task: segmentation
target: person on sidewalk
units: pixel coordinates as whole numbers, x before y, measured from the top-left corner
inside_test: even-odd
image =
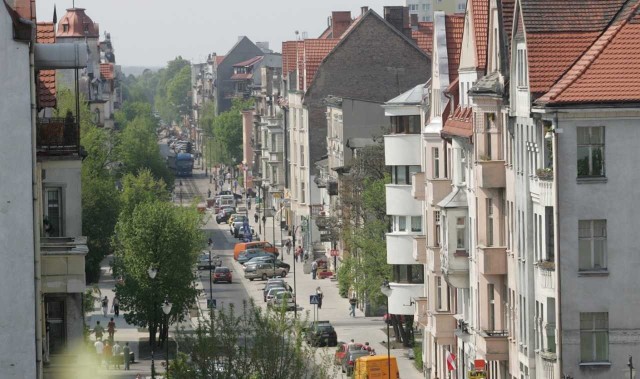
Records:
[[[97,320],[96,325],[94,328],[94,332],[97,341],[101,341],[103,337],[104,329],[104,328],[101,324],[100,326],[100,321],[98,321]]]
[[[115,367],[115,368],[120,369],[120,362],[122,350],[122,348],[116,340],[112,348],[113,363]]]
[[[112,302],[112,306],[114,314],[117,317],[119,317],[119,298],[116,296],[115,296]]]
[[[257,213],[255,213],[254,216],[254,220],[256,224],[258,223],[259,219],[259,217]]]
[[[291,252],[291,242],[290,240],[286,240],[285,245],[287,254],[289,255]]]
[[[114,338],[115,328],[116,325],[114,321],[114,318],[110,318],[110,320],[108,324],[107,329],[110,341],[113,341]]]
[[[100,366],[102,365],[103,355],[104,345],[102,341],[101,340],[97,340],[94,344],[94,347],[96,351],[96,359],[99,367]]]
[[[311,269],[312,277],[313,280],[316,280],[316,278],[318,266],[317,262],[314,260],[311,265]]]
[[[349,301],[350,307],[350,316],[356,318],[355,311],[357,303],[357,298],[356,300],[355,296],[352,296]]]
[[[130,370],[130,356],[131,350],[129,346],[129,342],[126,342],[124,348],[123,347],[124,370]]]
[[[103,359],[105,363],[107,369],[109,369],[111,365],[112,357],[112,348],[111,344],[109,340],[107,340],[104,345],[103,355]]]
[[[318,299],[318,303],[317,305],[318,309],[320,309],[322,308],[323,294],[323,293],[320,287],[318,286],[316,290],[316,294]]]
[[[101,302],[103,314],[104,317],[107,317],[108,313],[108,309],[109,301],[106,295],[104,297]]]
[[[296,250],[295,255],[295,260],[296,262],[301,261],[303,250],[301,246],[299,245]]]

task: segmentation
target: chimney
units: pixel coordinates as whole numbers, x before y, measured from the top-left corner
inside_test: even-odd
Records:
[[[340,38],[349,27],[352,21],[351,16],[351,11],[333,11],[331,18],[332,38]]]
[[[35,7],[32,7],[32,2],[29,0],[7,0],[7,4],[17,12],[22,18],[34,21],[35,19]]]
[[[395,29],[409,38],[411,38],[411,29],[409,15],[409,11],[408,7],[398,6],[384,6],[384,19],[392,25]]]
[[[417,31],[418,29],[418,14],[410,14],[411,28],[412,30]]]
[[[367,6],[362,6],[361,9],[361,15],[364,15],[369,9],[369,7]]]

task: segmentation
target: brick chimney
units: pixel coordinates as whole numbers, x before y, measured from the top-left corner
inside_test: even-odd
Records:
[[[401,6],[384,6],[384,19],[388,22],[401,33],[411,39],[411,26],[409,14],[409,8]]]
[[[361,9],[361,15],[364,15],[367,11],[368,13],[369,7],[367,6],[362,6]]]
[[[351,11],[334,11],[331,16],[332,22],[331,21],[332,35],[333,38],[340,38],[349,27],[352,21],[351,16]]]
[[[32,8],[32,4],[31,0],[7,0],[7,4],[17,12],[22,18],[34,21],[35,19],[35,7]]]

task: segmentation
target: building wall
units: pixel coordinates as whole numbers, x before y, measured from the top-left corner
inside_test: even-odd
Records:
[[[29,84],[32,80],[29,62],[29,45],[13,40],[12,21],[5,6],[0,6],[0,72],[0,92],[4,98],[0,102],[0,134],[0,161],[5,162],[4,170],[0,170],[0,258],[0,303],[4,305],[0,309],[0,319],[4,323],[0,327],[0,337],[4,342],[0,348],[0,377],[9,379],[36,378],[36,341],[35,320],[36,302],[34,276],[34,234],[33,215],[34,199],[32,177],[34,158],[32,143],[31,89]]]
[[[433,22],[433,11],[443,11],[448,14],[455,13],[461,13],[465,11],[466,5],[466,0],[405,0],[405,6],[409,7],[410,14],[417,14],[419,22]]]
[[[370,138],[374,136],[380,136],[386,133],[389,127],[389,122],[380,103],[343,98],[342,104],[344,132],[343,141],[345,145],[350,138]],[[344,161],[349,162],[352,158],[352,150],[344,146]]]
[[[261,56],[265,54],[252,42],[246,37],[241,37],[238,43],[231,49],[222,62],[218,65],[216,78],[217,82],[216,89],[217,104],[216,113],[220,114],[230,109],[232,104],[231,99],[226,99],[225,94],[235,90],[235,83],[230,80],[233,73],[233,65],[240,62],[247,60],[256,56]]]
[[[81,161],[78,159],[70,160],[47,160],[42,163],[42,169],[45,170],[45,177],[43,181],[44,188],[51,187],[57,187],[62,189],[62,195],[63,217],[64,224],[63,229],[63,236],[69,237],[82,236],[82,230],[81,178]]]
[[[557,163],[559,227],[559,259],[561,274],[561,288],[562,346],[563,366],[560,370],[576,378],[601,378],[622,377],[624,371],[628,374],[627,364],[629,355],[634,355],[640,347],[640,323],[635,315],[639,305],[636,289],[640,286],[640,279],[636,269],[639,259],[636,234],[638,230],[637,216],[640,211],[640,203],[634,189],[640,178],[640,174],[633,167],[637,161],[634,157],[640,138],[640,130],[636,127],[640,121],[640,113],[637,109],[630,112],[618,109],[612,111],[567,113],[558,115],[558,128],[562,129],[562,134],[557,134]],[[609,346],[609,357],[610,367],[579,368],[580,356],[580,312],[608,312]],[[581,182],[577,177],[577,146],[576,127],[605,126],[605,166],[606,180],[591,182]],[[607,270],[599,275],[579,273],[578,220],[606,220]]]

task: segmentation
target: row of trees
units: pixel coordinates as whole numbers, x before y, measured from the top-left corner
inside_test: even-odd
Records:
[[[222,163],[232,165],[240,163],[243,151],[242,148],[243,139],[242,116],[241,112],[246,109],[253,107],[254,103],[250,100],[234,99],[231,109],[216,116],[216,111],[214,102],[209,102],[204,104],[199,126],[206,132],[207,138],[204,155],[213,162]]]

